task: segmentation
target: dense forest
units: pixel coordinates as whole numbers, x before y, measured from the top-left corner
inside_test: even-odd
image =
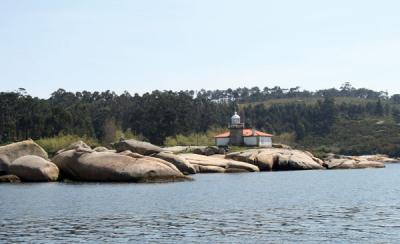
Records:
[[[216,128],[226,128],[232,114],[236,109],[245,120],[247,126],[273,133],[276,137],[276,141],[288,143],[294,146],[315,151],[355,154],[383,153],[400,157],[400,95],[389,96],[387,92],[379,92],[363,88],[355,88],[349,83],[345,83],[342,87],[315,91],[302,90],[298,87],[289,89],[277,87],[261,89],[257,87],[209,91],[205,90],[196,91],[155,91],[141,95],[125,92],[120,95],[110,91],[100,92],[70,92],[60,89],[56,91],[47,99],[32,97],[22,88],[16,91],[0,93],[0,144],[31,138],[34,139],[47,138],[63,135],[74,135],[93,138],[104,144],[112,142],[118,136],[128,135],[142,138],[156,144],[164,144],[166,139],[205,133]]]

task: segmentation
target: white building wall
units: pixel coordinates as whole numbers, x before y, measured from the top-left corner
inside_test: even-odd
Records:
[[[259,137],[259,146],[262,147],[272,147],[272,138],[270,137]]]
[[[229,138],[216,138],[216,145],[219,146],[227,146],[229,143]]]
[[[257,137],[244,137],[244,144],[247,146],[256,146],[258,145],[257,141]]]

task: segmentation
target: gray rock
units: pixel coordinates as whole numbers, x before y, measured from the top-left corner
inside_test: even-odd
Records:
[[[97,147],[93,149],[94,151],[99,152],[116,152],[116,150],[111,150],[105,147],[99,146],[101,147]]]
[[[160,152],[162,153],[155,154],[153,157],[159,158],[169,162],[176,166],[183,174],[195,174],[196,172],[195,168],[185,159],[184,158],[179,156],[172,153],[164,152]]]
[[[380,162],[385,164],[392,163],[400,163],[400,160],[395,158],[391,158],[387,155],[379,154],[375,155],[366,155],[355,157],[362,161],[371,161]]]
[[[28,155],[35,155],[41,157],[48,160],[48,156],[47,152],[32,140],[26,140],[20,142],[9,144],[4,146],[0,146],[0,174],[6,174],[8,171],[9,166],[12,162],[20,157]]]
[[[253,157],[249,158],[250,162],[250,164],[252,160],[256,166],[257,165],[259,167],[260,171],[271,171],[275,168],[278,168],[279,166],[279,156],[277,155],[272,154],[268,153],[259,153]]]
[[[192,152],[196,154],[209,156],[211,155],[218,154],[220,153],[220,149],[218,147],[214,146],[207,146],[203,147],[197,147],[193,148]]]
[[[121,139],[120,141],[113,144],[117,152],[120,152],[124,151],[129,150],[135,153],[138,153],[142,155],[150,155],[164,151],[163,149],[150,143],[146,142],[138,141],[133,139],[127,140]]]
[[[91,147],[89,146],[84,142],[80,140],[81,141],[79,141],[72,143],[68,146],[67,147],[60,150],[56,153],[56,155],[69,150],[78,149],[83,150],[92,151]]]
[[[190,152],[190,146],[175,146],[171,147],[165,147],[162,149],[166,152],[171,152],[176,154],[181,153],[186,153]]]
[[[245,170],[248,172],[258,172],[259,170],[257,166],[250,164],[230,159],[221,158],[217,157],[200,155],[196,154],[180,154],[181,157],[187,160],[190,164],[194,165],[203,166],[212,166],[221,168],[226,169],[238,169]],[[200,174],[202,171],[200,166],[200,168]],[[230,170],[228,171],[232,171],[234,170]]]
[[[199,173],[224,173],[226,172],[225,168],[220,167],[216,166],[208,166],[198,165],[199,169]]]
[[[325,167],[329,169],[352,169],[373,168],[383,168],[385,167],[384,163],[375,161],[370,161],[361,159],[354,157],[348,157],[344,156],[341,158],[332,158],[324,162]]]
[[[253,149],[227,154],[225,158],[230,158],[258,166],[261,171],[282,170],[301,170],[320,169],[324,169],[322,160],[316,158],[308,152],[284,148],[266,148],[264,149]]]
[[[59,174],[59,169],[55,164],[35,155],[28,155],[19,158],[12,162],[9,168],[9,173],[18,176],[22,181],[27,182],[38,182],[57,181]]]
[[[146,156],[136,153],[134,153],[129,150],[124,150],[126,151],[120,152],[118,154],[131,157],[134,158],[143,158]]]
[[[57,165],[67,178],[79,181],[117,182],[159,182],[176,181],[189,180],[180,171],[160,162],[161,159],[155,159],[148,157],[136,158],[109,152],[81,152],[74,150],[70,150],[57,155],[53,158],[53,162]]]

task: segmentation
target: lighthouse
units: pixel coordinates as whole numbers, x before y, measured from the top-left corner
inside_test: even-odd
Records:
[[[229,140],[229,144],[238,146],[243,145],[244,141],[243,140],[243,129],[245,128],[244,123],[241,123],[241,117],[237,114],[236,110],[234,114],[231,118],[231,122],[229,126],[230,135]]]
[[[241,122],[241,119],[236,110],[234,114],[231,118],[229,126],[229,131],[215,136],[215,142],[217,146],[224,146],[232,145],[237,146],[260,147],[272,147],[272,139],[273,135],[250,128],[246,129],[245,124]]]

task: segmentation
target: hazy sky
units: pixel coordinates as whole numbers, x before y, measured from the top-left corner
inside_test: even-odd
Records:
[[[337,87],[349,80],[355,86],[400,93],[400,1],[337,0],[333,1],[309,0],[241,0],[125,0],[0,0],[0,91],[8,91],[23,87],[32,95],[46,97],[58,88],[74,91],[80,90],[101,91],[109,89],[119,93],[125,90],[140,93],[157,89],[220,89],[257,86],[301,87],[312,90],[323,88]]]

